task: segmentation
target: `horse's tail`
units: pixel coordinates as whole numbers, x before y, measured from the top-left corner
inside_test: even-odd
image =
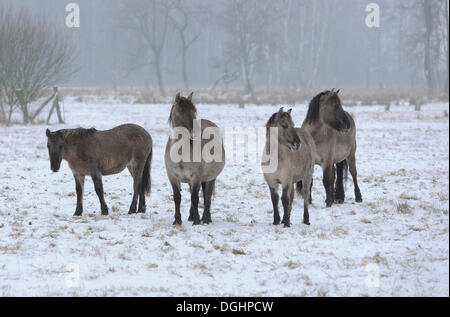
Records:
[[[349,168],[347,160],[344,160],[343,163],[343,178],[344,182],[346,182],[348,178],[348,176]]]
[[[149,195],[151,191],[151,172],[152,154],[152,149],[146,161],[144,168],[142,181],[142,185],[144,189],[146,194]]]

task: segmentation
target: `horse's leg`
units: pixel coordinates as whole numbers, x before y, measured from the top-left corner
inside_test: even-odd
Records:
[[[289,218],[292,210],[292,207],[294,199],[295,191],[295,186],[293,185],[291,187],[290,198],[289,213]],[[290,217],[289,219],[289,224],[290,222]]]
[[[355,198],[356,202],[362,202],[362,196],[358,185],[357,176],[356,161],[355,157],[355,153],[352,153],[347,160],[349,166],[349,170],[352,176],[354,184]]]
[[[311,181],[309,193],[310,193],[309,196],[309,204],[312,204],[312,193],[313,179],[311,179]]]
[[[172,187],[175,206],[175,219],[173,223],[173,225],[181,225],[182,223],[180,210],[181,196],[180,184],[179,184],[172,182],[171,183]]]
[[[144,185],[143,187],[142,185],[142,181],[141,184],[139,195],[138,212],[139,213],[145,213],[146,211],[145,191]]]
[[[288,182],[290,183],[283,185],[283,191],[281,201],[282,199],[283,208],[284,210],[283,219],[281,223],[284,224],[284,227],[290,227],[290,214],[292,203],[291,197],[294,196],[292,194],[293,187],[292,182]]]
[[[336,180],[335,195],[335,199],[334,201],[339,204],[340,204],[344,203],[345,199],[345,195],[343,181],[343,177],[344,167],[346,163],[345,160],[341,162],[336,164],[336,176],[337,176]]]
[[[132,214],[136,213],[137,207],[138,198],[140,194],[142,185],[142,179],[139,175],[139,173],[135,173],[135,175],[133,175],[133,196],[131,204],[129,209],[129,213],[127,214]]]
[[[331,207],[333,202],[334,181],[334,165],[332,164],[328,166],[323,168],[323,183],[326,193],[326,207]]]
[[[194,218],[193,214],[194,216],[194,210],[192,205],[191,203],[189,214],[188,221],[192,221],[191,222],[194,220],[193,216]],[[190,192],[192,192],[191,186],[189,183]]]
[[[133,162],[129,168],[128,168],[133,178],[133,196],[131,204],[129,210],[128,214],[132,214],[136,213],[138,199],[142,190],[142,184],[143,166],[141,166],[137,162]]]
[[[74,172],[74,177],[76,185],[77,201],[76,212],[75,210],[74,216],[81,216],[83,212],[83,198],[85,175],[75,174]]]
[[[102,176],[100,175],[92,175],[92,179],[94,183],[96,193],[99,199],[101,206],[101,214],[104,215],[108,215],[108,208],[104,199],[104,194],[102,180]]]
[[[211,200],[214,188],[215,182],[215,180],[213,180],[209,182],[202,183],[202,188],[204,200],[204,210],[202,218],[202,222],[206,224],[210,224],[212,222],[211,217],[210,209],[211,207]]]
[[[191,185],[191,205],[193,209],[193,225],[199,225],[200,223],[200,218],[198,210],[199,194],[199,192],[201,184],[200,182],[193,182]]]
[[[274,215],[274,219],[273,224],[275,225],[279,225],[280,223],[280,218],[278,206],[279,199],[278,190],[278,185],[273,186],[269,185],[272,203],[273,205]]]
[[[310,191],[311,185],[308,186],[308,183],[312,183],[312,179],[313,178],[304,180],[305,186],[304,190],[302,193],[302,195],[304,203],[304,208],[303,223],[307,225],[310,225],[309,218],[309,211],[308,211],[310,195]]]

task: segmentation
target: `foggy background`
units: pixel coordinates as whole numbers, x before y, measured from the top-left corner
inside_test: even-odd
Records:
[[[77,66],[80,70],[61,84],[65,86],[88,87],[135,87],[156,88],[163,95],[168,87],[191,88],[231,87],[241,89],[243,94],[251,94],[256,87],[279,87],[301,89],[317,89],[325,87],[354,88],[428,88],[435,93],[448,93],[448,0],[391,0],[375,1],[380,6],[381,28],[366,27],[366,6],[371,1],[355,0],[340,1],[336,0],[222,0],[216,1],[196,0],[176,1],[136,0],[79,0],[81,28],[67,28],[65,6],[71,1],[51,0],[0,0],[0,6],[26,7],[35,15],[44,15],[72,40],[77,51]]]

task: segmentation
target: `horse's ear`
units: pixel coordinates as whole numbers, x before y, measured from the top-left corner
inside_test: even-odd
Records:
[[[195,92],[191,92],[187,98],[188,100],[192,102],[193,94]]]
[[[292,108],[288,110],[287,113],[290,115],[292,111]]]
[[[176,95],[175,100],[176,102],[180,101],[181,95],[179,91]]]
[[[335,93],[336,96],[339,94],[340,90],[339,88]]]
[[[46,132],[46,136],[49,137],[51,133],[51,132],[47,127]]]
[[[320,98],[320,103],[323,104],[327,102],[328,102],[328,100],[335,94],[334,87],[332,90],[325,94]]]
[[[279,113],[281,113],[279,114],[283,113],[284,109],[284,107],[281,107],[278,112]]]

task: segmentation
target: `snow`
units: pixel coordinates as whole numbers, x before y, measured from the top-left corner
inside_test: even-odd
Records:
[[[66,125],[52,125],[51,130],[82,126],[103,129],[130,122],[142,125],[151,133],[154,143],[151,196],[147,200],[147,213],[143,215],[127,215],[132,189],[132,179],[127,171],[103,179],[110,216],[100,216],[100,207],[90,178],[86,179],[83,217],[74,218],[76,199],[74,181],[66,162],[58,173],[51,173],[46,146],[45,125],[0,127],[0,296],[449,296],[449,138],[448,103],[424,105],[419,113],[409,106],[392,106],[388,113],[383,106],[363,106],[347,107],[357,123],[357,164],[363,204],[355,204],[351,177],[346,183],[346,204],[325,208],[320,168],[316,167],[314,176],[313,203],[310,209],[311,226],[302,225],[303,203],[298,197],[294,204],[290,229],[272,225],[273,216],[269,192],[262,175],[256,172],[255,163],[229,162],[218,179],[212,210],[213,225],[192,226],[187,220],[190,202],[188,186],[183,187],[182,205],[183,227],[172,227],[174,212],[171,188],[165,172],[163,154],[169,131],[167,121],[170,105],[90,104],[65,100]],[[221,127],[253,126],[262,127],[278,106],[197,105],[199,116],[214,121]],[[294,121],[300,126],[306,113],[306,105],[295,105],[293,112]]]

